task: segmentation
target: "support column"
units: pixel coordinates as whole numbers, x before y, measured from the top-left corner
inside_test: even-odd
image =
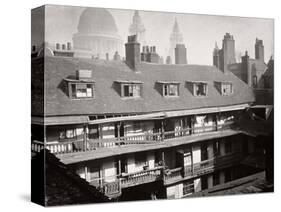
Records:
[[[161,140],[164,141],[164,120],[162,120],[161,123]]]
[[[87,134],[88,130],[88,126],[86,125],[84,125],[83,128],[84,133],[83,134],[83,150],[86,151],[88,147]]]
[[[102,131],[102,124],[99,124],[98,128],[99,130],[99,139],[102,139],[103,138]]]
[[[201,178],[198,178],[194,180],[194,190],[195,194],[196,192],[200,192],[202,189],[201,182]]]

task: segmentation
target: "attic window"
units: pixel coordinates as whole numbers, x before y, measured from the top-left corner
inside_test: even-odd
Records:
[[[192,92],[193,96],[197,96],[199,97],[203,96],[207,96],[208,90],[208,86],[207,82],[201,82],[195,81],[197,82],[187,82],[189,90]]]
[[[194,89],[195,87],[194,92],[194,96],[206,96],[207,94],[207,83],[203,83],[199,82],[201,83],[194,83]]]
[[[94,84],[92,83],[69,83],[69,95],[70,97],[75,99],[86,98],[94,98]]]
[[[177,82],[168,82],[158,81],[162,86],[162,95],[165,97],[178,97],[179,95],[179,83]]]
[[[115,81],[120,84],[120,93],[121,97],[128,98],[137,98],[141,97],[142,87],[142,82],[138,81]]]

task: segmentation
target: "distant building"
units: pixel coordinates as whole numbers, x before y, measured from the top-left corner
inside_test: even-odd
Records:
[[[187,64],[187,62],[186,49],[184,44],[177,44],[175,50],[175,64]]]
[[[129,28],[129,34],[132,35],[137,35],[137,39],[141,46],[146,45],[145,36],[145,31],[146,31],[141,19],[141,18],[138,11],[136,9],[135,13],[134,11],[133,20]]]
[[[224,72],[230,71],[247,84],[251,87],[256,88],[263,88],[263,82],[262,77],[266,70],[267,66],[264,61],[264,48],[262,40],[256,39],[255,48],[255,59],[250,58],[247,51],[246,51],[244,56],[241,57],[241,62],[237,64],[235,57],[235,42],[234,37],[230,33],[226,33],[222,42],[222,49],[219,49],[216,43],[213,53],[213,65],[219,69]]]
[[[175,60],[175,49],[177,44],[183,44],[183,37],[179,29],[178,23],[176,18],[174,23],[172,32],[170,36],[170,46],[168,54],[168,56],[172,57],[171,58],[173,64]]]
[[[102,59],[106,59],[107,52],[111,60],[117,50],[122,56],[123,50],[123,43],[121,38],[118,34],[118,30],[115,21],[113,17],[108,10],[101,8],[86,8],[82,13],[79,19],[79,23],[77,28],[78,32],[73,35],[73,45],[75,52],[75,56],[80,57],[89,57],[87,58],[96,57]]]

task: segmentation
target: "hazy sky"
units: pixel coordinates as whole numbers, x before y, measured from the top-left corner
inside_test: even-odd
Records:
[[[169,38],[171,33],[175,18],[177,18],[180,30],[183,35],[184,43],[187,48],[187,58],[189,64],[212,64],[212,54],[216,40],[220,49],[221,48],[223,36],[227,31],[234,36],[237,53],[248,50],[250,57],[254,57],[254,46],[256,37],[263,40],[265,49],[265,61],[267,61],[273,53],[273,19],[247,18],[220,16],[185,14],[165,12],[155,12],[139,11],[141,18],[146,30],[145,38],[148,45],[155,45],[160,56],[166,56],[169,48]],[[55,42],[65,43],[72,40],[72,35],[77,32],[77,28],[80,14],[86,8],[80,7],[48,6],[46,10],[46,21],[45,40],[50,43],[57,43]],[[127,39],[129,25],[131,24],[134,11],[130,10],[108,9],[115,19],[118,30],[118,34],[123,38],[124,44]]]

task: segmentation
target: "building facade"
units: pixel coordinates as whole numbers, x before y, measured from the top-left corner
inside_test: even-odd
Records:
[[[231,73],[222,72],[214,66],[192,65],[165,65],[141,59],[140,45],[135,36],[129,36],[126,45],[126,61],[116,60],[75,59],[72,54],[59,54],[32,58],[32,148],[33,154],[47,149],[84,180],[97,188],[110,199],[125,200],[176,198],[186,197],[264,170],[262,167],[252,167],[242,162],[252,154],[261,154],[263,148],[253,135],[239,125],[239,120],[247,115],[247,111],[255,102],[254,92],[248,85]],[[179,58],[184,58],[184,51],[178,51]],[[229,41],[233,47],[233,41]],[[151,52],[155,52],[152,46]]]

